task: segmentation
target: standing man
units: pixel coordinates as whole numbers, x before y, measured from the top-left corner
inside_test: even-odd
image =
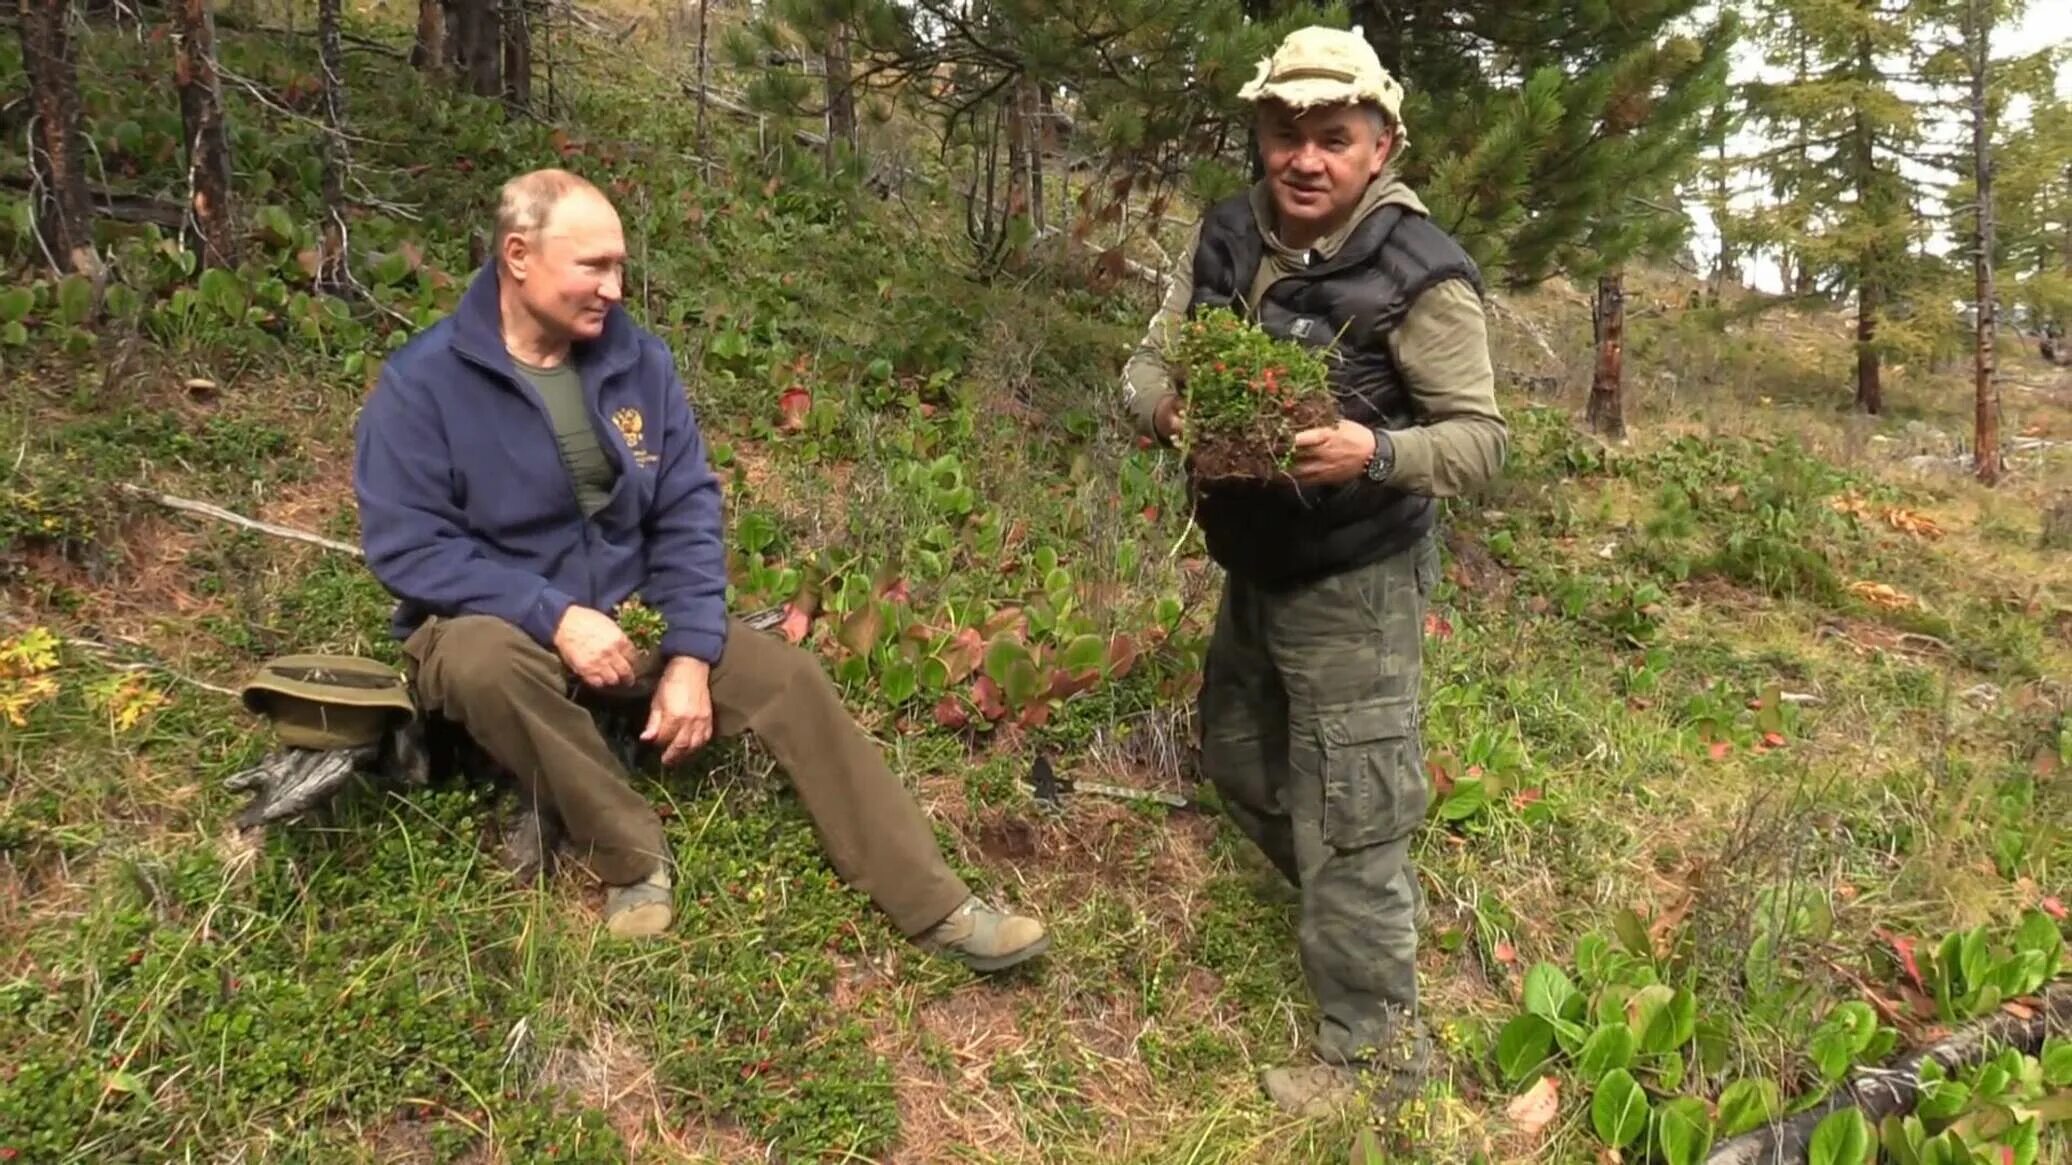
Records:
[[[1416,915],[1421,902],[1409,844],[1430,803],[1421,757],[1419,701],[1423,611],[1438,574],[1434,498],[1456,496],[1499,472],[1509,436],[1496,404],[1476,267],[1388,166],[1407,141],[1400,118],[1402,90],[1358,32],[1309,27],[1291,33],[1240,94],[1254,106],[1263,179],[1207,211],[1148,334],[1125,368],[1126,391],[1139,431],[1172,445],[1185,420],[1163,357],[1169,329],[1203,307],[1232,307],[1277,336],[1333,348],[1331,380],[1343,418],[1335,426],[1298,433],[1290,481],[1208,489],[1196,497],[1196,518],[1226,579],[1199,698],[1203,764],[1233,820],[1301,891],[1300,958],[1321,1016],[1311,1062],[1269,1070],[1264,1089],[1286,1110],[1321,1114],[1351,1098],[1365,1070],[1399,1096],[1417,1088],[1431,1053],[1417,1013]]]
[[[358,423],[355,480],[366,561],[399,602],[395,620],[422,708],[455,721],[516,779],[534,811],[608,886],[604,922],[615,936],[659,934],[673,919],[667,845],[658,813],[632,788],[578,694],[649,697],[643,739],[674,765],[715,736],[753,731],[789,774],[838,875],[870,896],[904,934],[979,971],[1001,970],[1042,952],[1048,938],[1038,921],[983,905],[948,867],[917,804],[841,705],[837,692],[810,653],[743,626],[726,612],[722,494],[669,350],[620,307],[626,248],[618,215],[594,184],[563,170],[541,170],[512,179],[502,190],[490,258],[452,315],[416,337],[388,361]],[[667,621],[658,659],[642,660],[612,613],[636,592]]]

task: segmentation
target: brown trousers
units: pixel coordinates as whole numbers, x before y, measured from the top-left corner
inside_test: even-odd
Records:
[[[787,773],[838,876],[873,900],[909,938],[942,921],[970,891],[944,860],[920,807],[842,705],[839,694],[812,654],[736,620],[709,682],[716,738],[753,732]],[[484,616],[428,620],[404,643],[422,708],[459,723],[492,758],[514,775],[534,803],[557,811],[576,856],[610,884],[640,881],[667,860],[668,850],[658,813],[628,782],[591,714],[571,695],[575,682],[556,654],[500,618]],[[647,661],[650,683],[660,661]]]

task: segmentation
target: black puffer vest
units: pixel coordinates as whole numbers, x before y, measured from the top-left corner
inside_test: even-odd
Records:
[[[1204,219],[1193,263],[1190,315],[1205,308],[1231,306],[1258,322],[1269,334],[1318,347],[1330,345],[1331,381],[1342,415],[1363,424],[1391,429],[1411,428],[1419,419],[1385,339],[1422,292],[1448,279],[1465,279],[1481,294],[1480,272],[1463,249],[1423,215],[1394,204],[1372,209],[1331,259],[1274,280],[1258,305],[1245,304],[1265,249],[1247,193],[1217,202]],[[1360,478],[1338,486],[1298,486],[1293,483],[1221,484],[1201,490],[1194,507],[1212,558],[1234,576],[1271,589],[1289,588],[1388,557],[1414,544],[1433,527],[1436,505],[1434,500]]]

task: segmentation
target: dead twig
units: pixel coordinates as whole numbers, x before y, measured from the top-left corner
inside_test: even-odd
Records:
[[[150,501],[166,508],[207,517],[243,528],[285,539],[297,541],[361,558],[365,557],[358,547],[310,532],[243,516],[212,504],[148,490],[130,483],[122,483],[118,488],[124,493]]]

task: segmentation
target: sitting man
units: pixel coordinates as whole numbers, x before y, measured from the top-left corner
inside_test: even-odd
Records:
[[[732,619],[726,610],[722,492],[668,348],[620,308],[625,244],[617,212],[591,182],[551,168],[519,176],[502,188],[490,257],[452,315],[417,336],[389,359],[356,427],[355,486],[370,570],[399,601],[394,620],[422,708],[456,723],[514,778],[541,819],[557,823],[573,853],[608,885],[605,924],[614,936],[653,936],[672,922],[668,851],[658,813],[633,789],[582,698],[650,695],[643,739],[674,765],[715,736],[753,731],[789,774],[838,875],[870,897],[905,935],[978,971],[997,971],[1043,952],[1049,938],[1040,923],[981,903],[945,863],[921,809],[841,705],[838,694],[811,654]],[[657,660],[643,660],[612,614],[635,592],[667,621]]]

